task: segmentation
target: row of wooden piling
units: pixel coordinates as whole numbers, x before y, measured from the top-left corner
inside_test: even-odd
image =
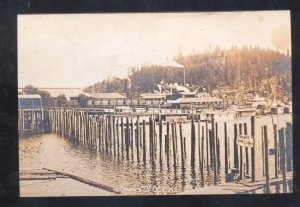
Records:
[[[214,129],[210,127],[210,123],[206,121],[202,123],[199,121],[190,120],[191,130],[191,137],[183,137],[184,125],[189,123],[171,121],[155,120],[154,116],[119,116],[98,114],[96,113],[92,114],[87,111],[64,110],[49,110],[50,127],[52,131],[68,138],[75,143],[81,144],[92,150],[96,150],[104,154],[118,157],[129,160],[135,160],[138,162],[158,163],[160,165],[172,165],[177,168],[181,163],[182,168],[189,167],[186,165],[191,165],[192,169],[199,165],[201,171],[205,169],[214,171],[215,181],[217,176],[217,168],[219,167],[218,158],[219,146]],[[190,154],[187,153],[188,149],[187,143],[190,144]],[[205,153],[205,145],[209,153]],[[198,146],[196,146],[196,139],[198,139]],[[197,165],[196,160],[200,160]]]

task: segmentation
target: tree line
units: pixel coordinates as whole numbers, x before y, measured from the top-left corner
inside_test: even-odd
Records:
[[[176,62],[184,66],[184,69],[170,66],[150,65],[137,68],[131,68],[128,79],[123,79],[115,77],[111,77],[95,84],[85,88],[85,92],[115,92],[137,94],[148,92],[152,92],[157,89],[157,84],[166,83],[174,83],[183,84],[183,73],[185,69],[186,82],[192,87],[198,86],[205,89],[210,92],[221,86],[228,86],[233,89],[239,87],[241,83],[256,90],[260,90],[263,86],[263,81],[276,77],[279,79],[280,88],[289,92],[291,84],[291,78],[290,57],[278,51],[256,47],[245,47],[240,48],[234,47],[227,49],[222,49],[217,47],[213,50],[205,51],[201,53],[195,53],[188,55],[184,55],[180,54],[173,58]],[[280,65],[279,73],[275,73],[273,67]],[[282,62],[287,62],[290,64],[279,64]],[[278,71],[278,66],[276,70]]]

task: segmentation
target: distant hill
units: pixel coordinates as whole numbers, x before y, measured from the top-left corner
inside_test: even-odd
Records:
[[[289,72],[291,69],[291,58],[280,52],[268,49],[263,49],[256,47],[245,47],[241,48],[234,47],[224,50],[219,48],[209,51],[188,55],[179,55],[173,60],[184,66],[186,77],[186,84],[200,86],[211,91],[221,85],[232,86],[238,86],[241,82],[257,88],[261,85],[262,80],[268,79],[275,75]],[[183,68],[177,68],[173,66],[147,65],[140,68],[132,68],[131,73],[128,79],[112,78],[99,82],[84,89],[85,92],[115,92],[128,93],[129,91],[133,94],[137,94],[157,90],[157,84],[162,83],[174,83],[183,84]]]

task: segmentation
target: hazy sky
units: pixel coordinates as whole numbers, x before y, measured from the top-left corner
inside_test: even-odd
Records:
[[[128,73],[128,68],[151,64],[165,64],[181,52],[185,54],[202,51],[210,47],[214,48],[217,45],[224,49],[235,45],[239,46],[248,45],[259,46],[265,48],[279,49],[285,51],[291,48],[290,31],[290,13],[286,11],[270,11],[266,12],[233,12],[211,13],[150,13],[128,14],[71,14],[49,15],[18,15],[18,71],[19,88],[30,84],[40,87],[84,87],[102,80],[108,76],[126,77]]]

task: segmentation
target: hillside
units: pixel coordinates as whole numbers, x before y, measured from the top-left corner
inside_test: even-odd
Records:
[[[271,90],[272,86],[264,86],[275,82],[274,77],[276,84],[280,84],[280,88],[288,92],[291,87],[291,58],[277,51],[266,49],[261,49],[257,47],[245,47],[241,48],[233,47],[231,49],[225,50],[219,48],[201,53],[193,54],[187,56],[181,55],[173,58],[176,62],[184,66],[186,74],[186,82],[192,89],[205,90],[210,92],[220,87],[226,87],[231,89],[238,88],[242,85],[247,88],[260,91],[263,87],[263,90]],[[86,92],[113,92],[131,93],[135,95],[145,92],[152,92],[157,89],[157,84],[165,83],[174,83],[183,84],[183,68],[177,68],[170,66],[149,65],[139,68],[132,68],[129,79],[110,78],[85,88]]]

